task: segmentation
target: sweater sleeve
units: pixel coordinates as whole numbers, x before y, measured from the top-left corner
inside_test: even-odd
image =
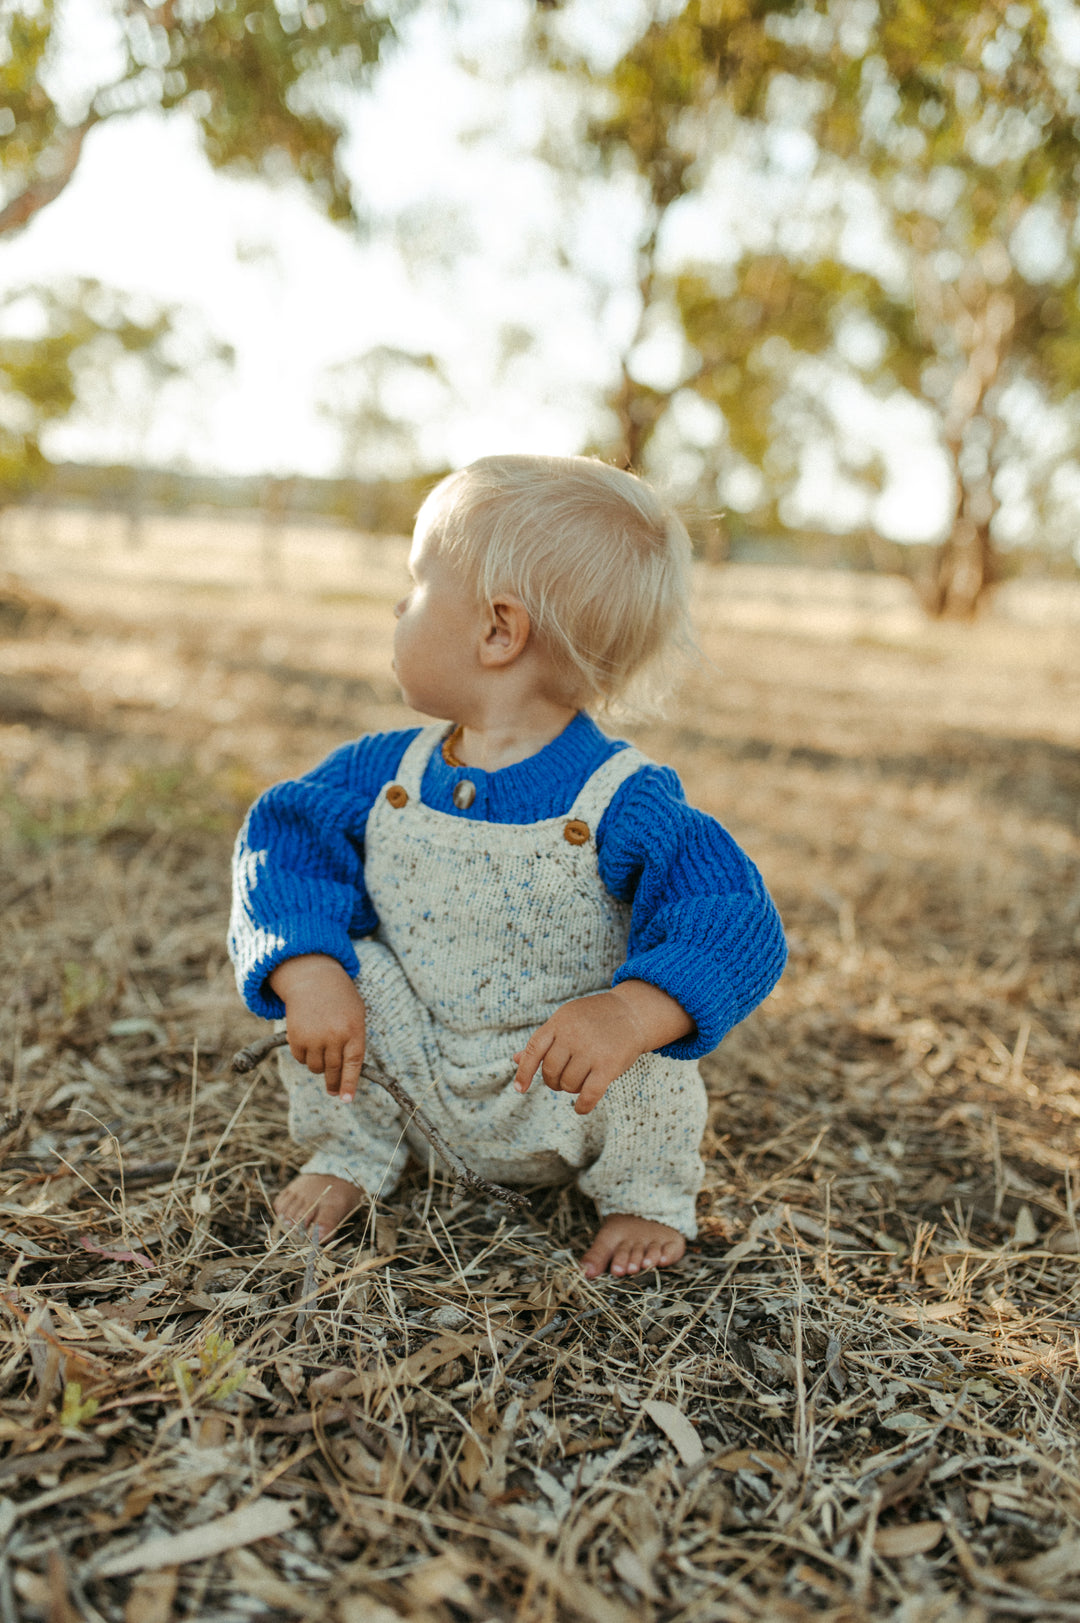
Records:
[[[596,830],[601,879],[612,895],[633,905],[627,959],[613,978],[613,984],[636,978],[655,985],[677,1001],[695,1022],[696,1031],[658,1051],[673,1058],[692,1059],[708,1053],[765,998],[780,976],[787,957],[781,921],[755,866],[717,820],[687,804],[677,775],[669,768],[645,767],[620,786]]]
[[[286,1010],[265,982],[281,962],[303,954],[320,953],[337,959],[351,976],[358,972],[358,960],[351,939],[371,932],[378,923],[363,878],[364,836],[368,814],[381,787],[393,778],[415,730],[366,736],[337,750],[305,777],[271,786],[253,805],[237,839],[233,862],[233,894],[228,943],[240,993],[251,1012],[266,1018],[280,1018]]]

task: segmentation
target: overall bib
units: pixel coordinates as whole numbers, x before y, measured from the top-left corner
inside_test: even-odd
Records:
[[[609,895],[599,876],[594,833],[616,789],[646,761],[633,747],[614,754],[589,778],[567,815],[521,826],[475,821],[428,809],[419,798],[424,769],[449,730],[442,724],[424,729],[405,751],[396,780],[381,790],[367,819],[364,879],[380,922],[374,937],[355,942],[361,968],[356,982],[367,1009],[366,1078],[392,1074],[475,1171],[496,1181],[538,1186],[576,1178],[603,1216],[619,1211],[653,1219],[695,1236],[694,1202],[704,1175],[699,1152],[707,1104],[697,1064],[647,1053],[614,1082],[591,1113],[576,1115],[573,1095],[552,1092],[538,1076],[524,1097],[512,1089],[513,1055],[557,1008],[572,999],[607,989],[626,957],[630,907]],[[284,1050],[280,1070],[289,1092],[291,1136],[310,1154],[304,1172],[338,1175],[378,1198],[392,1192],[405,1165],[409,1143],[426,1160],[429,1146],[381,1087],[361,1085],[353,1105],[343,1104]]]

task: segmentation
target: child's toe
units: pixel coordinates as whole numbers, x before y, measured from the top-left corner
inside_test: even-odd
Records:
[[[621,1262],[620,1273],[635,1274],[640,1271],[643,1257],[643,1247],[638,1243],[632,1243],[621,1248],[616,1258]],[[616,1271],[613,1264],[612,1272]]]

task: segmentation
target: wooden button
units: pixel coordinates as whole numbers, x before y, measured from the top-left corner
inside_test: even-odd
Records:
[[[588,825],[580,820],[570,820],[565,824],[563,832],[564,840],[573,845],[583,845],[590,839],[590,831]]]
[[[474,803],[476,796],[476,789],[474,783],[467,779],[462,779],[454,787],[452,791],[452,799],[457,809],[467,809]]]
[[[393,784],[386,791],[387,802],[396,809],[404,807],[408,800],[408,793],[401,785]]]

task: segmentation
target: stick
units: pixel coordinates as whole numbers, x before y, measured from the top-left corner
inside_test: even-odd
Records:
[[[386,1090],[429,1142],[448,1167],[455,1184],[460,1183],[473,1192],[495,1199],[520,1212],[528,1211],[531,1202],[523,1193],[499,1185],[474,1172],[450,1146],[401,1084],[391,1077],[370,1070],[365,1073],[369,1079]],[[250,1073],[276,1049],[286,1045],[288,1040],[286,1031],[278,1031],[251,1044],[237,1053],[232,1060],[232,1070],[241,1075]]]
[[[231,1065],[232,1072],[242,1075],[248,1074],[275,1050],[287,1044],[288,1040],[286,1031],[280,1031],[261,1038],[234,1054]]]

